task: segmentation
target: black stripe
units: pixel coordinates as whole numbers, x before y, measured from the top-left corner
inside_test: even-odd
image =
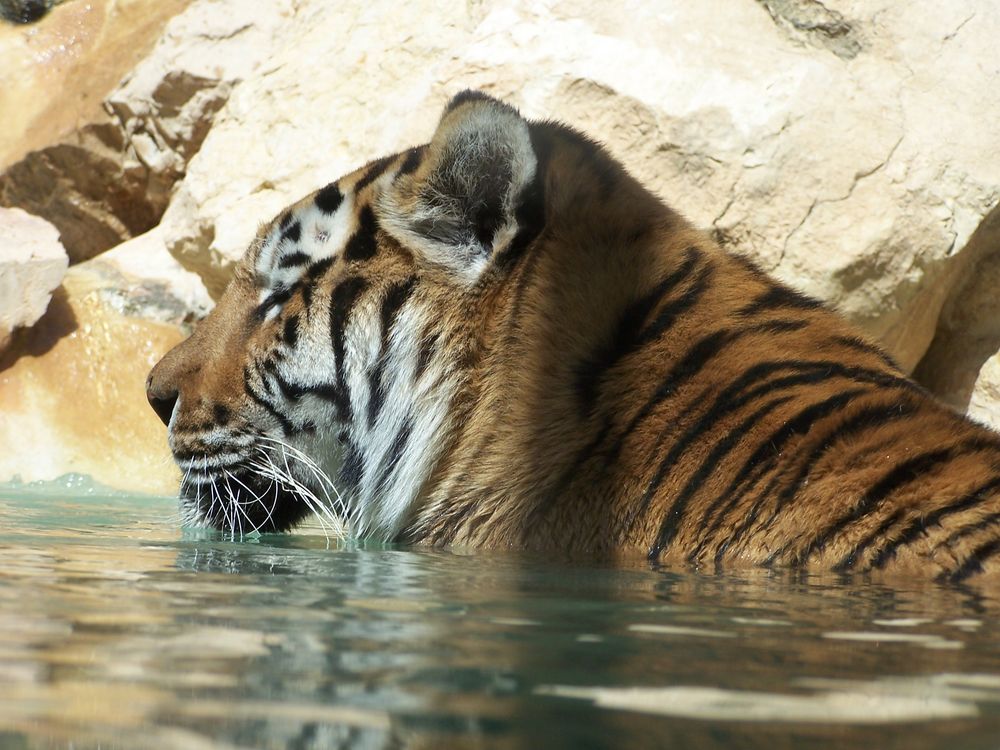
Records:
[[[333,257],[328,257],[312,263],[306,271],[306,275],[309,281],[314,281],[320,278],[332,266],[334,261]]]
[[[390,286],[382,302],[380,310],[381,332],[380,350],[374,366],[369,374],[369,395],[367,417],[369,428],[373,427],[383,404],[386,395],[383,381],[384,371],[387,364],[389,342],[392,330],[400,310],[415,290],[417,281],[415,275]]]
[[[298,384],[293,383],[284,378],[277,369],[273,368],[267,368],[270,372],[273,380],[277,383],[279,389],[286,400],[293,401],[298,401],[308,392],[306,388]]]
[[[268,367],[268,361],[266,361],[262,364],[256,361],[252,361],[251,364],[256,370],[256,374],[258,375],[258,381],[263,388],[265,395],[270,396],[274,396],[275,394],[270,382],[266,376],[266,372]],[[244,369],[244,376],[248,377],[249,370],[246,366]],[[264,372],[260,372],[262,369]]]
[[[664,305],[650,324],[642,331],[637,344],[637,348],[642,347],[656,340],[664,333],[671,328],[677,319],[697,304],[701,297],[708,288],[715,268],[710,265],[706,265],[700,271],[689,289],[684,292],[678,299],[669,302]]]
[[[872,384],[890,388],[897,388],[924,395],[923,388],[913,381],[881,371],[857,366],[847,366],[828,361],[791,360],[783,363],[774,363],[785,366],[774,369],[790,369],[797,373],[765,383],[755,389],[749,391],[742,397],[744,401],[764,395],[775,388],[783,388],[793,385],[817,384],[836,378],[841,378],[859,384]]]
[[[675,444],[661,463],[657,473],[661,481],[678,457],[695,441],[714,426],[717,421],[760,396],[797,386],[822,382],[840,377],[857,382],[873,382],[909,388],[917,387],[912,382],[863,368],[849,368],[828,361],[768,361],[759,363],[747,369],[718,395],[706,412],[685,433]],[[629,528],[646,509],[659,483],[655,482],[637,505],[627,522]],[[803,371],[798,374],[777,379],[741,394],[746,388],[782,370]],[[702,403],[702,399],[694,399],[678,419],[671,420],[673,425],[681,422],[691,411]],[[657,439],[656,450],[665,436],[665,431]]]
[[[898,537],[887,544],[874,555],[870,567],[876,569],[882,568],[896,553],[899,548],[909,544],[922,535],[928,529],[938,525],[945,517],[967,510],[980,504],[986,500],[988,493],[1000,487],[1000,477],[993,477],[988,481],[947,506],[939,508],[928,514],[913,521]],[[944,541],[946,545],[954,540],[950,537]]]
[[[798,436],[804,436],[812,429],[816,422],[836,413],[852,403],[858,396],[870,392],[859,388],[838,393],[822,401],[808,405],[793,416],[779,428],[771,433],[746,460],[725,490],[706,508],[698,525],[706,529],[703,534],[706,541],[695,550],[695,556],[699,555],[703,547],[723,523],[727,514],[734,509],[759,478],[763,476],[781,454],[788,442]],[[736,492],[743,485],[743,492]]]
[[[249,381],[249,372],[244,368],[244,390],[250,399],[265,409],[279,424],[282,430],[284,437],[289,437],[293,431],[293,426],[290,420],[277,410],[277,408],[256,392],[251,385]]]
[[[1000,551],[1000,536],[984,543],[978,547],[964,560],[960,566],[950,573],[945,573],[938,577],[940,582],[959,583],[971,576],[983,572],[982,563]]]
[[[440,333],[436,331],[422,337],[420,343],[414,375],[414,381],[419,380],[427,369],[438,342]]]
[[[593,353],[578,366],[575,386],[578,399],[584,411],[589,411],[595,400],[600,382],[606,372],[613,367],[623,358],[638,348],[641,337],[641,328],[651,313],[669,293],[691,274],[701,257],[701,253],[695,247],[689,247],[686,251],[684,260],[677,269],[659,282],[655,287],[638,299],[629,303],[622,312],[609,340],[600,345]]]
[[[381,350],[385,352],[391,330],[401,309],[413,293],[416,287],[417,281],[417,276],[411,276],[403,280],[392,284],[383,299],[380,310],[381,332]]]
[[[351,408],[346,387],[335,384],[317,384],[319,385],[301,386],[304,394],[312,395],[327,401],[333,404],[337,412],[338,419],[343,422],[349,421],[351,417]]]
[[[328,257],[311,264],[305,273],[301,285],[301,289],[303,304],[307,320],[310,319],[312,298],[314,291],[315,284],[328,270],[334,264],[334,257]]]
[[[958,540],[975,534],[985,530],[989,527],[1000,522],[1000,512],[995,512],[983,516],[972,523],[968,525],[958,529],[950,534],[941,542],[936,546],[945,546],[950,547]]]
[[[298,326],[299,320],[297,315],[290,315],[285,321],[283,329],[282,338],[286,345],[293,348],[297,345],[298,339]]]
[[[697,375],[718,352],[745,335],[764,332],[794,331],[809,324],[804,321],[767,321],[736,331],[719,330],[705,337],[692,346],[680,361],[667,375],[643,406],[633,417],[608,451],[608,464],[616,460],[625,442],[641,422],[648,418],[654,409],[675,392],[685,382]],[[675,422],[682,420],[699,402],[693,400]],[[826,376],[792,376],[807,382],[812,379],[821,380]],[[779,388],[795,383],[777,383]],[[751,397],[764,391],[752,392]]]
[[[300,266],[309,262],[311,258],[310,255],[302,251],[297,251],[283,255],[278,264],[279,269],[283,269]]]
[[[365,470],[364,455],[350,440],[342,439],[344,458],[338,476],[338,484],[345,494],[352,494],[356,492],[362,482]]]
[[[717,466],[745,437],[745,432],[777,408],[791,400],[790,395],[772,400],[749,415],[730,431],[726,437],[719,441],[694,473],[690,475],[687,483],[678,495],[664,517],[656,537],[647,554],[651,560],[657,559],[662,551],[677,534],[687,509],[689,501]],[[648,488],[647,494],[655,491],[669,470],[670,465],[664,462]],[[648,505],[648,500],[644,499],[644,504]]]
[[[331,214],[335,212],[340,205],[344,197],[336,182],[332,182],[317,192],[314,199],[315,204],[319,210],[326,214]]]
[[[350,407],[345,390],[336,384],[324,384],[306,385],[292,382],[286,379],[274,366],[265,368],[271,373],[272,378],[276,383],[283,397],[290,401],[298,401],[307,395],[314,396],[331,403],[336,407],[338,419],[345,421],[350,418]]]
[[[896,465],[871,487],[851,511],[843,515],[816,535],[798,558],[802,563],[818,550],[822,550],[834,537],[850,525],[860,520],[875,510],[888,497],[898,489],[919,479],[924,475],[954,459],[962,450],[970,447],[969,442],[922,453]]]
[[[378,159],[367,165],[367,170],[363,176],[353,185],[353,191],[357,193],[370,184],[383,174],[384,174],[388,166],[397,158],[396,155],[389,155]]]
[[[696,376],[714,356],[737,337],[738,333],[726,330],[718,330],[701,339],[688,350],[684,356],[667,374],[641,408],[632,418],[608,451],[608,463],[613,463],[617,458],[624,444],[641,422],[648,418],[654,409],[675,393],[683,384]]]
[[[279,230],[284,231],[292,222],[294,218],[292,213],[290,211],[286,211],[281,218],[279,224]]]
[[[798,492],[823,456],[842,440],[877,429],[898,420],[913,417],[917,412],[917,408],[911,403],[893,403],[865,407],[839,425],[833,428],[802,462],[800,469],[793,480],[788,483],[775,501],[775,509],[764,524],[765,528],[770,525],[785,506]],[[722,551],[741,541],[757,519],[760,511],[765,503],[772,498],[772,493],[780,481],[780,477],[776,477],[760,494],[741,525],[717,549]]]
[[[337,380],[336,387],[343,394],[347,406],[346,413],[350,415],[350,403],[345,368],[346,328],[351,310],[367,286],[366,281],[360,277],[347,277],[337,285],[331,295],[329,325]]]
[[[759,333],[779,333],[797,331],[809,325],[809,321],[805,320],[773,320],[761,322],[748,328],[748,332]]]
[[[846,572],[852,569],[868,548],[885,537],[889,530],[901,520],[904,514],[903,509],[897,509],[885,519],[878,527],[863,538],[833,566],[833,570],[839,572]]]
[[[297,243],[301,238],[301,222],[296,220],[284,229],[281,234],[280,240],[283,241],[287,240],[293,243]]]
[[[405,451],[413,428],[413,420],[408,417],[404,421],[394,438],[388,454],[388,461],[383,467],[374,488],[374,492],[384,491],[386,484],[395,470]]]
[[[425,148],[424,146],[421,146],[412,148],[407,151],[406,156],[398,172],[398,175],[405,175],[414,172],[420,165]]]
[[[366,205],[360,212],[358,228],[348,241],[343,255],[346,261],[361,261],[369,259],[375,255],[377,248],[376,242],[377,222],[371,207]]]
[[[875,356],[892,369],[898,371],[901,369],[894,359],[879,346],[866,340],[860,336],[835,336],[831,339],[836,343],[850,349]]]
[[[737,313],[742,316],[749,316],[775,309],[791,309],[812,310],[823,309],[823,304],[819,301],[802,294],[780,284],[775,284],[761,294]]]

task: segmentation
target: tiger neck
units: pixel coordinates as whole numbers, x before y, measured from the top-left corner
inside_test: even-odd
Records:
[[[623,410],[632,395],[603,377],[618,364],[615,338],[620,332],[622,311],[634,301],[637,289],[648,288],[651,279],[662,278],[684,263],[684,248],[704,239],[637,185],[634,195],[623,189],[606,212],[567,213],[565,205],[594,205],[594,196],[548,196],[564,205],[561,224],[549,225],[536,245],[529,250],[486,306],[480,338],[481,352],[469,383],[472,404],[457,419],[454,442],[406,538],[429,543],[486,546],[528,542],[533,521],[559,523],[540,511],[548,503],[559,503],[573,480],[574,463],[607,414]],[[609,218],[627,207],[637,218],[624,232],[615,230],[623,224]]]

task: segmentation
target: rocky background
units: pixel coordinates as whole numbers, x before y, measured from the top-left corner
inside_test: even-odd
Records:
[[[144,401],[145,372],[211,305],[257,227],[294,199],[374,157],[427,140],[447,98],[467,86],[484,89],[517,105],[528,117],[564,119],[604,142],[643,182],[734,251],[748,254],[793,286],[824,299],[878,338],[918,380],[953,406],[1000,428],[1000,53],[1000,6],[993,0],[752,0],[595,2],[591,0],[470,0],[331,2],[324,0],[66,0],[32,26],[0,25],[0,274],[0,478],[48,479],[73,470],[115,486],[169,493],[176,482],[162,427]]]

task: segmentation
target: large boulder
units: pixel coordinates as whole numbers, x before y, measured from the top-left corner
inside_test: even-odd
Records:
[[[0,353],[4,349],[15,329],[31,326],[45,313],[53,292],[60,285],[68,265],[68,258],[59,240],[59,233],[51,224],[19,209],[0,208]]]
[[[569,1],[555,8],[525,1],[499,4],[458,2],[402,4],[379,0],[363,5],[304,0],[269,50],[268,61],[234,89],[163,217],[166,242],[183,264],[200,272],[216,295],[258,226],[291,200],[371,158],[427,139],[446,98],[464,87],[480,87],[517,104],[527,116],[563,118],[603,141],[640,179],[699,224],[793,285],[827,300],[880,338],[908,369],[917,363],[934,335],[938,312],[971,259],[966,242],[998,199],[1000,132],[983,124],[1000,121],[995,40],[1000,37],[1000,8],[990,0],[898,4],[883,0],[778,0],[635,4],[625,14],[615,5]]]

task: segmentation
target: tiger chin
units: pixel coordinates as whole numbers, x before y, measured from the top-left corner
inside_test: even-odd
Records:
[[[871,341],[822,304],[785,287],[742,258],[728,254],[632,178],[602,147],[561,123],[526,121],[511,106],[468,90],[450,101],[430,142],[373,162],[309,194],[260,229],[214,311],[152,370],[147,399],[169,428],[169,444],[183,473],[179,500],[187,520],[236,533],[288,530],[312,512],[343,524],[354,536],[421,544],[569,551],[619,559],[642,553],[657,561],[705,566],[780,565],[855,572],[888,571],[959,581],[1000,570],[1000,436],[938,404]]]

